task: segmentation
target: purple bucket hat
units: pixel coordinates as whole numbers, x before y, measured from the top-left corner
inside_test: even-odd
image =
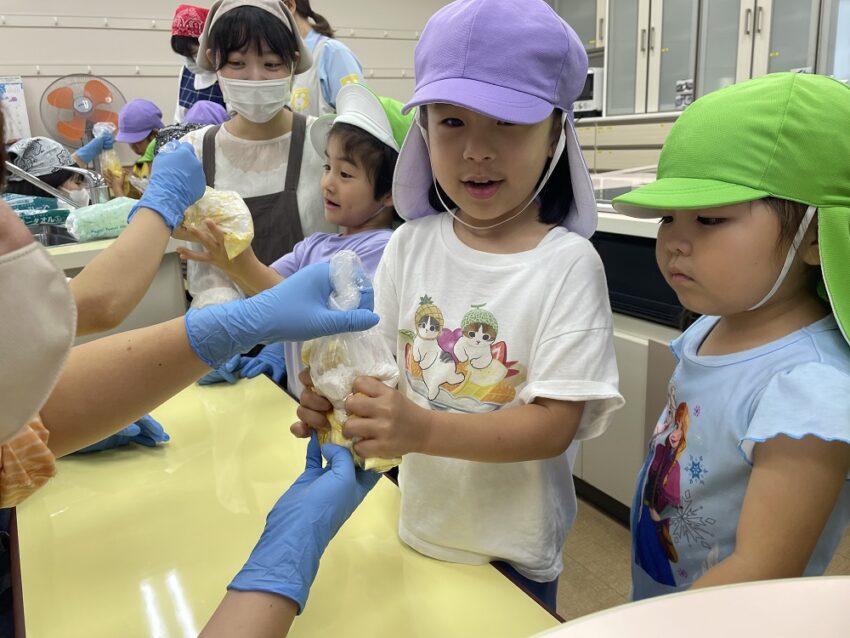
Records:
[[[519,124],[532,124],[545,120],[556,107],[567,114],[564,133],[573,191],[573,202],[563,225],[584,237],[590,237],[596,229],[597,220],[596,203],[590,178],[574,128],[572,108],[586,81],[588,63],[584,45],[573,29],[543,0],[456,0],[436,12],[427,23],[415,50],[416,87],[413,98],[405,105],[405,110],[431,103],[448,103],[475,111],[496,119]],[[393,197],[396,209],[403,218],[409,220],[441,212],[431,207],[427,197],[433,182],[427,146],[421,128],[412,126],[400,152],[393,185]]]
[[[153,103],[144,99],[134,99],[127,103],[119,112],[119,130],[114,141],[128,143],[137,143],[148,137],[153,130],[164,128],[161,110]]]

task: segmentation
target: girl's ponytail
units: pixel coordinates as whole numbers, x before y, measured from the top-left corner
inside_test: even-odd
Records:
[[[313,21],[313,27],[319,34],[329,38],[334,38],[335,32],[325,17],[313,11],[308,0],[296,0],[296,11],[304,17]]]

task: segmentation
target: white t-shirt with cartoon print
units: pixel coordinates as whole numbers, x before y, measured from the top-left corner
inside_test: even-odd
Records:
[[[375,276],[376,310],[382,319],[379,327],[396,353],[401,373],[399,389],[421,407],[478,414],[532,402],[536,397],[587,402],[576,439],[590,439],[605,432],[613,412],[622,405],[613,345],[612,318],[602,263],[590,242],[561,227],[551,230],[535,249],[515,254],[489,254],[469,248],[457,238],[450,215],[434,215],[403,224],[391,237]],[[400,467],[401,513],[399,532],[403,541],[421,553],[443,560],[472,564],[504,559],[528,578],[544,583],[556,579],[562,569],[562,547],[577,510],[570,462],[566,452],[552,459],[515,463],[485,463],[416,454],[406,454]]]
[[[809,435],[828,440],[850,442],[850,349],[844,341],[832,314],[777,341],[746,351],[720,356],[699,356],[697,351],[719,318],[703,316],[671,344],[679,363],[669,385],[667,407],[658,422],[639,476],[631,511],[633,596],[636,600],[683,590],[734,551],[736,530],[752,469],[753,446],[782,434],[797,439]],[[836,505],[805,570],[805,575],[822,575],[850,522],[850,480],[845,481]]]

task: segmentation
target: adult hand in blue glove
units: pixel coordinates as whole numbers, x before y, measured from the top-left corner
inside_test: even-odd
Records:
[[[308,447],[305,471],[277,502],[269,514],[263,533],[245,565],[227,588],[242,591],[262,591],[283,596],[292,600],[298,605],[299,613],[303,610],[323,552],[330,541],[380,478],[380,474],[361,470],[355,466],[347,449],[329,444],[321,448],[314,432]],[[322,468],[322,454],[327,459],[328,465]]]
[[[225,382],[231,384],[236,383],[240,377],[239,370],[243,357],[237,354],[219,367],[202,377],[197,381],[198,385],[210,385]]]
[[[129,223],[140,208],[147,208],[158,213],[172,232],[182,223],[185,210],[203,196],[205,189],[205,178],[202,165],[195,155],[193,148],[189,143],[168,143],[157,155],[152,163],[150,181],[138,203],[132,208],[128,217]]]
[[[170,440],[169,435],[165,432],[160,423],[149,415],[145,415],[134,423],[127,426],[120,431],[96,443],[81,449],[76,453],[87,453],[100,451],[135,443],[154,448],[158,444]]]
[[[212,368],[216,368],[235,354],[245,352],[257,344],[279,341],[303,341],[321,336],[368,329],[378,323],[378,316],[373,313],[373,292],[371,288],[361,291],[361,303],[358,309],[346,311],[328,309],[328,300],[332,290],[329,275],[329,263],[323,262],[302,269],[275,286],[249,298],[198,309],[190,309],[185,316],[185,327],[191,347],[199,357]]]
[[[113,148],[114,141],[112,134],[108,132],[104,134],[96,137],[73,153],[82,162],[88,164],[101,154],[105,150]]]
[[[243,378],[253,378],[261,374],[268,374],[276,384],[280,384],[286,370],[285,361],[284,342],[276,342],[266,346],[254,357],[242,356],[240,360],[239,376]]]

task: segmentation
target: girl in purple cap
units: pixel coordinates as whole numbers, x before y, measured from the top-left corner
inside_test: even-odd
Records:
[[[410,547],[435,558],[472,565],[496,561],[553,609],[566,534],[576,514],[570,447],[573,441],[598,436],[606,430],[612,413],[622,405],[613,346],[612,318],[602,263],[587,238],[596,230],[596,209],[590,179],[578,145],[570,111],[586,77],[587,57],[576,33],[543,0],[459,0],[438,11],[428,23],[415,50],[416,91],[406,110],[419,106],[418,127],[411,128],[400,154],[392,190],[397,210],[408,222],[393,233],[375,277],[376,306],[386,338],[396,352],[402,377],[397,391],[371,378],[359,377],[345,407],[351,415],[343,430],[363,457],[406,455],[400,467],[401,507],[400,536]],[[303,423],[319,430],[329,427],[323,415],[331,406],[308,388],[298,414]]]

